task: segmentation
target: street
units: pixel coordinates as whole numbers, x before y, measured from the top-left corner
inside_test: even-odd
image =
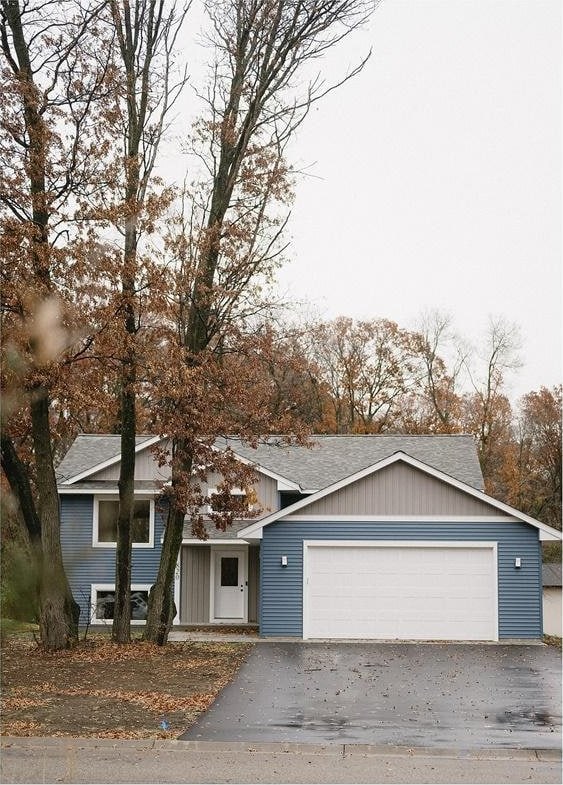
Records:
[[[1,748],[1,782],[6,783],[321,783],[483,783],[561,783],[560,753],[555,750],[527,750],[517,749],[456,751],[418,748],[376,747],[365,745],[317,745],[311,744],[198,742],[147,740],[132,741],[59,738],[3,738]]]

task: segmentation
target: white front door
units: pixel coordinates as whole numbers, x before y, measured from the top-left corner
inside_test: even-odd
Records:
[[[246,550],[225,549],[214,551],[214,618],[219,621],[233,620],[240,621],[246,621],[246,599],[247,595],[246,556]]]

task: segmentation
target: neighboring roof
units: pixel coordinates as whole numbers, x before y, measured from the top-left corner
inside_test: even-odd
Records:
[[[562,587],[562,565],[559,563],[547,563],[542,565],[542,583],[544,587]]]
[[[480,490],[485,488],[474,439],[469,435],[386,435],[315,435],[311,437],[313,447],[297,446],[280,446],[280,437],[271,437],[268,441],[261,443],[254,449],[235,439],[230,439],[226,442],[236,454],[299,484],[303,491],[317,491],[378,462],[394,453],[401,451],[436,469]]]
[[[324,497],[329,495],[399,461],[403,462],[473,497],[478,499],[503,512],[511,518],[522,521],[537,528],[540,532],[540,540],[562,540],[561,532],[540,522],[458,479],[422,462],[403,452],[399,451],[383,459],[378,462],[334,483],[287,507],[276,511],[250,524],[239,532],[237,536],[241,538],[261,538],[263,528],[282,518],[286,518],[302,511]]]
[[[79,434],[57,468],[56,472],[58,481],[62,482],[90,471],[96,467],[114,459],[119,459],[120,451],[120,435]],[[151,435],[138,435],[136,439],[137,448],[145,442],[156,438]]]

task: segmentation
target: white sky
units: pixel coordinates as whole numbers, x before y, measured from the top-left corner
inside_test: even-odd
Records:
[[[280,289],[310,302],[322,317],[390,318],[403,327],[413,327],[422,309],[438,308],[452,313],[457,330],[471,342],[479,342],[490,315],[501,315],[521,325],[523,365],[509,386],[513,397],[561,380],[561,176],[561,8],[557,0],[383,0],[368,27],[320,64],[325,75],[340,75],[373,46],[373,54],[364,71],[312,110],[290,151],[292,162],[309,173],[299,181],[291,219],[289,261],[279,273]]]

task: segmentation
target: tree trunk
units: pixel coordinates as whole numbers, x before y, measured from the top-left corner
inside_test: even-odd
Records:
[[[32,428],[36,469],[36,476],[39,516],[41,527],[42,561],[40,568],[40,615],[39,620],[41,643],[47,650],[52,651],[68,648],[78,641],[78,624],[80,610],[72,595],[64,569],[60,541],[60,508],[50,442],[49,405],[48,396],[45,388],[38,388],[34,391],[31,406]]]
[[[131,614],[130,595],[132,560],[132,521],[134,505],[135,449],[136,424],[135,397],[134,385],[136,379],[134,351],[123,369],[121,400],[121,453],[120,474],[118,483],[119,495],[119,507],[117,525],[115,598],[112,637],[116,643],[130,643],[130,618]]]
[[[162,547],[157,578],[150,592],[146,624],[144,635],[144,639],[162,646],[166,644],[175,614],[173,598],[175,572],[182,542],[185,514],[183,510],[177,510],[174,505],[170,503]],[[191,476],[192,456],[183,461],[182,474],[183,478]],[[172,473],[172,492],[179,479],[173,466]],[[180,445],[179,454],[185,454],[185,445]]]
[[[13,496],[17,499],[21,516],[28,534],[29,540],[32,544],[41,546],[41,523],[38,515],[28,477],[26,468],[18,456],[11,438],[3,433],[1,439],[2,468],[10,486]]]
[[[121,438],[120,445],[121,459],[118,485],[119,493],[119,505],[116,542],[116,569],[114,615],[112,630],[112,639],[118,643],[130,643],[130,619],[131,615],[130,594],[132,563],[132,521],[134,505],[134,496],[136,429],[136,398],[137,362],[135,341],[136,331],[136,322],[134,306],[137,236],[137,222],[133,218],[126,227],[124,261],[125,269],[122,280],[122,290],[124,299],[125,327],[128,342],[121,365],[120,418],[120,428]],[[136,186],[130,184],[131,190]]]

